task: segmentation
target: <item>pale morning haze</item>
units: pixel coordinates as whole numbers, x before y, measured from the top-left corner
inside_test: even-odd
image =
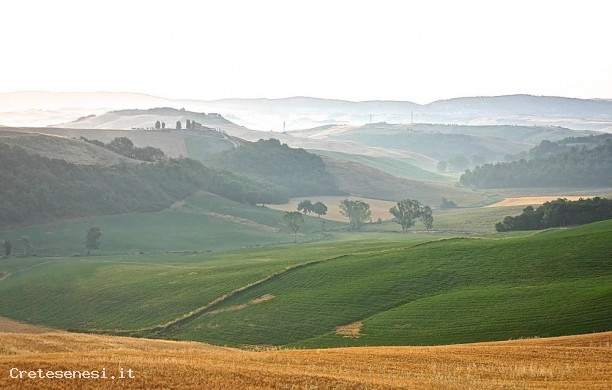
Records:
[[[612,0],[0,0],[0,389],[351,389],[612,389]]]
[[[25,91],[130,91],[172,98],[202,99],[310,96],[351,100],[405,100],[420,103],[461,96],[487,96],[519,93],[587,98],[612,98],[612,22],[612,2],[606,1],[191,1],[37,1],[23,0],[3,3],[0,15],[0,92]]]

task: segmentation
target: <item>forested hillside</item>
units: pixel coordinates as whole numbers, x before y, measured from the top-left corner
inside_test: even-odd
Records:
[[[13,225],[40,222],[60,218],[119,213],[160,210],[169,206],[175,201],[186,197],[202,189],[237,201],[251,203],[283,203],[287,201],[287,196],[283,189],[271,184],[216,169],[211,169],[192,159],[172,159],[158,164],[123,164],[111,167],[72,164],[65,161],[29,154],[23,149],[0,144],[0,229]]]
[[[559,199],[555,201],[547,202],[535,209],[531,206],[526,207],[520,215],[514,217],[510,216],[506,216],[502,222],[496,223],[495,227],[498,232],[517,230],[535,230],[556,227],[562,227],[582,224],[605,220],[612,219],[612,199],[595,197],[591,199],[582,199],[575,201],[569,201],[566,199]]]
[[[581,147],[583,148],[572,147],[569,151],[553,154],[544,153],[542,143],[538,148],[538,153],[547,157],[516,161],[509,163],[486,164],[467,171],[461,176],[460,181],[462,185],[478,188],[527,187],[603,187],[612,186],[612,140],[609,139],[594,148]]]
[[[612,140],[612,134],[606,133],[605,134],[593,135],[578,137],[568,137],[557,141],[543,140],[540,144],[529,151],[529,158],[533,159],[549,157],[556,154],[560,154],[566,152],[571,152],[572,148],[581,147],[585,147],[589,149],[593,148],[603,143],[607,140]]]
[[[276,139],[260,140],[254,143],[247,143],[235,149],[224,151],[211,160],[211,164],[252,177],[257,177],[281,186],[287,190],[289,196],[330,195],[337,195],[342,194],[334,177],[326,171],[326,167],[321,157],[307,152],[303,149],[295,149],[281,143]]]

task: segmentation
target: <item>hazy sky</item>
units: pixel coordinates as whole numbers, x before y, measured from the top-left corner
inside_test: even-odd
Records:
[[[268,97],[309,96],[355,100],[394,99],[423,103],[451,97],[523,93],[588,98],[612,98],[612,1],[468,1],[353,1],[252,1],[198,1],[21,0],[3,2],[0,14],[0,92],[24,90],[79,91],[122,91],[141,92],[171,98],[210,99],[232,97]]]

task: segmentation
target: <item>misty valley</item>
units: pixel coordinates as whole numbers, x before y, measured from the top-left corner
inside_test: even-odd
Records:
[[[81,343],[116,343],[126,349],[162,351],[159,340],[175,340],[177,352],[218,356],[214,362],[224,362],[227,347],[245,351],[244,359],[277,358],[331,348],[361,347],[398,348],[508,341],[508,348],[522,348],[511,339],[541,339],[568,345],[604,345],[612,328],[612,135],[604,129],[578,129],[546,125],[490,125],[376,122],[353,125],[332,124],[280,132],[250,129],[215,113],[155,107],[112,111],[46,127],[0,126],[0,330],[8,345],[31,343],[22,337],[53,334],[78,357]],[[335,111],[339,101],[280,101],[277,108],[310,114],[312,110]],[[418,349],[380,349],[402,361],[405,353],[425,353]],[[480,105],[496,104],[510,113],[508,99],[480,98]],[[156,368],[140,357],[132,362],[136,372]],[[602,102],[562,102],[597,111]],[[345,349],[344,359],[360,359],[359,349]],[[612,101],[600,112],[611,124]],[[254,101],[245,101],[241,113],[253,108]],[[547,341],[538,348],[550,359]],[[259,107],[255,115],[267,116],[267,107]],[[222,384],[232,382],[224,371]],[[492,344],[490,348],[506,348],[505,344]],[[598,359],[596,353],[579,359]],[[394,383],[405,383],[399,373]],[[85,365],[93,373],[100,367]],[[99,350],[98,360],[108,352]]]

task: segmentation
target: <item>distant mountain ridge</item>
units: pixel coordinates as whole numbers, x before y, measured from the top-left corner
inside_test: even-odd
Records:
[[[170,99],[137,93],[87,92],[82,93],[22,92],[0,93],[0,124],[28,126],[28,120],[37,121],[36,125],[46,124],[40,110],[51,119],[46,125],[71,121],[81,116],[128,108],[146,109],[160,107],[184,108],[191,111],[219,113],[231,121],[252,129],[280,131],[310,128],[328,124],[352,124],[361,125],[372,122],[407,123],[486,124],[551,125],[580,130],[595,130],[612,132],[612,99],[583,99],[551,96],[513,95],[478,97],[462,97],[419,104],[407,101],[376,100],[356,102],[344,100],[303,97],[278,98],[198,100],[194,99]]]
[[[136,128],[144,129],[153,128],[157,121],[163,121],[166,129],[175,129],[177,125],[177,121],[181,121],[181,127],[185,130],[187,121],[196,121],[203,126],[213,127],[223,125],[237,126],[219,114],[213,113],[194,112],[183,109],[178,109],[170,107],[158,107],[147,109],[126,109],[110,111],[100,115],[88,115],[71,122],[50,127],[90,129],[113,129],[122,130]]]

